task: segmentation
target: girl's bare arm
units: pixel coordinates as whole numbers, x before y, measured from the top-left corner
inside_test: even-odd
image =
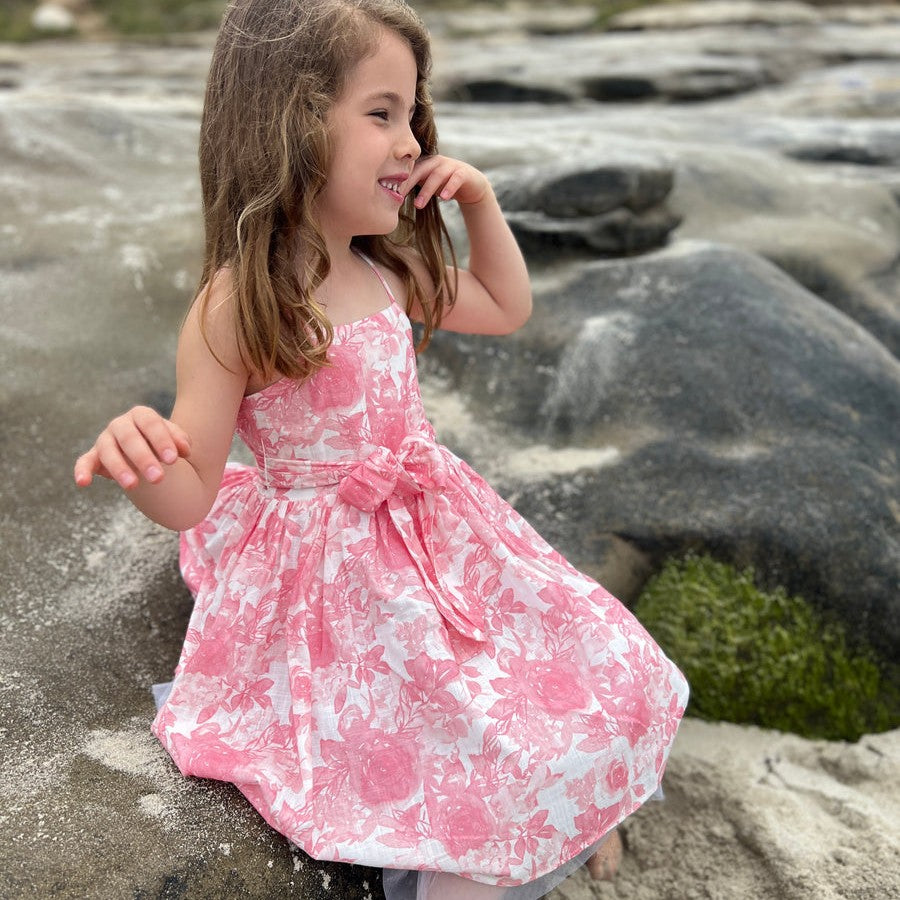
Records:
[[[207,308],[207,334],[221,361],[217,360],[200,331],[200,303],[194,303],[180,335],[177,362],[177,395],[170,420],[146,407],[136,407],[113,420],[99,435],[93,447],[76,462],[74,473],[78,486],[88,486],[95,474],[115,480],[126,492],[133,504],[153,521],[175,530],[184,530],[200,522],[207,515],[218,492],[233,433],[239,404],[247,385],[247,373],[242,364],[231,325],[229,279],[220,275],[214,284]]]
[[[445,200],[455,199],[459,205],[469,237],[470,253],[468,269],[458,271],[458,289],[455,303],[442,319],[441,327],[452,331],[488,334],[504,334],[514,331],[528,320],[532,307],[532,294],[526,265],[513,235],[506,222],[490,183],[482,173],[468,164],[446,157],[434,156],[418,160],[407,187],[420,185],[415,204],[420,208],[436,197]]]

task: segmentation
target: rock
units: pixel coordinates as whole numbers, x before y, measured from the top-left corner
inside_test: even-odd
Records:
[[[775,74],[757,59],[726,55],[709,54],[693,58],[686,56],[665,57],[614,66],[615,70],[582,77],[581,84],[584,96],[596,101],[615,102],[661,99],[671,102],[689,102],[748,92],[778,80]]]
[[[900,286],[900,209],[889,187],[836,172],[828,173],[753,149],[722,151],[710,134],[710,146],[692,148],[680,156],[669,206],[683,221],[679,236],[722,241],[759,254],[772,261],[813,292],[859,322],[896,355],[900,354],[900,308],[896,302]],[[873,153],[880,144],[872,141]]]
[[[563,6],[526,3],[506,3],[500,8],[482,5],[471,5],[461,9],[435,9],[426,11],[431,34],[462,36],[490,36],[523,34],[544,35],[560,35],[580,32],[591,29],[596,21],[597,13],[595,6],[577,3]]]
[[[786,0],[704,0],[704,2],[684,2],[653,5],[626,11],[611,17],[606,26],[611,30],[645,30],[649,31],[706,28],[713,26],[741,26],[764,27],[768,30],[786,26],[812,26],[842,23],[865,25],[894,24],[900,20],[896,4],[875,2],[861,4],[803,3]]]
[[[612,17],[607,26],[612,30],[642,30],[677,29],[727,25],[734,26],[773,26],[811,24],[820,21],[821,13],[811,5],[787,0],[767,0],[763,2],[752,0],[708,0],[698,3],[685,2],[651,6],[630,10]]]
[[[445,100],[461,103],[471,102],[478,103],[523,103],[530,102],[551,104],[570,102],[573,98],[572,92],[562,88],[548,87],[526,82],[521,83],[513,78],[490,78],[484,77],[458,82],[446,88],[442,95]]]
[[[75,17],[70,10],[61,5],[54,3],[42,3],[35,9],[31,19],[32,26],[38,31],[63,33],[74,30],[76,23]]]
[[[900,145],[896,145],[892,142],[882,146],[872,141],[864,141],[849,142],[841,138],[831,140],[813,141],[796,144],[786,150],[787,155],[796,159],[817,162],[834,162],[868,166],[876,166],[897,165],[900,160]]]
[[[646,251],[662,245],[680,220],[661,206],[672,187],[672,169],[631,164],[587,167],[567,166],[511,167],[495,181],[495,189],[522,250],[533,260],[550,260],[569,253],[601,255],[626,255]]]
[[[867,328],[896,355],[900,352],[900,179],[891,161],[900,143],[898,120],[783,117],[758,113],[741,99],[706,105],[701,115],[658,105],[650,116],[636,108],[544,108],[539,115],[545,127],[534,129],[534,109],[507,107],[493,114],[489,135],[477,127],[477,113],[457,111],[451,119],[456,140],[449,150],[489,169],[533,264],[544,265],[562,244],[570,254],[576,241],[587,246],[578,226],[564,222],[555,229],[542,216],[519,216],[523,208],[540,214],[557,186],[553,178],[539,196],[531,184],[542,184],[543,173],[566,172],[578,189],[592,195],[601,189],[599,183],[580,185],[592,172],[660,173],[672,187],[660,209],[679,222],[677,236],[725,242],[761,255],[785,269],[792,277]],[[885,160],[886,166],[800,161],[791,158],[811,146],[844,148]],[[639,246],[644,249],[657,240],[651,230]],[[567,159],[566,164],[535,161]],[[546,241],[540,239],[541,228],[546,225]]]
[[[600,256],[621,256],[644,252],[663,245],[669,234],[680,223],[678,218],[664,211],[653,211],[639,215],[622,208],[597,216],[588,216],[575,219],[555,219],[540,213],[522,212],[510,212],[506,217],[521,248],[530,260],[556,261],[569,254]]]
[[[303,900],[369,900],[380,895],[380,871],[313,861],[270,828],[232,786],[182,777],[148,729],[154,712],[147,684],[166,677],[175,664],[191,603],[176,569],[177,544],[175,536],[148,523],[121,498],[105,504],[66,497],[61,504],[70,541],[45,548],[49,569],[16,574],[16,588],[4,596],[3,628],[16,621],[16,650],[3,652],[3,714],[12,750],[2,791],[4,810],[0,895],[21,900],[40,900],[51,895],[67,900],[188,897],[198,900],[296,898]]]
[[[505,211],[539,211],[551,217],[566,219],[600,215],[623,206],[637,213],[648,210],[664,202],[673,188],[673,173],[670,167],[633,164],[581,166],[564,164],[509,168],[495,182],[495,189]]]
[[[822,7],[823,17],[832,22],[841,22],[861,26],[881,25],[900,21],[900,10],[893,2],[875,2],[864,4],[833,5],[826,2]]]
[[[792,82],[808,74],[814,80],[829,75],[829,67],[858,62],[872,73],[865,115],[878,115],[878,109],[896,110],[896,83],[890,74],[900,57],[900,15],[893,18],[882,16],[876,29],[843,21],[742,28],[719,24],[687,29],[579,34],[549,38],[518,36],[503,40],[446,38],[442,43],[436,74],[435,94],[439,99],[474,98],[481,92],[489,101],[528,102],[543,95],[555,104],[561,97],[623,102],[656,98],[669,102],[720,97],[744,98],[757,115],[768,103],[776,102],[780,85],[790,95]],[[779,5],[766,2],[754,7],[762,13]],[[812,108],[798,105],[797,114],[808,117]],[[647,8],[665,13],[668,5]],[[717,4],[701,3],[697,8],[704,10]]]
[[[805,122],[812,127],[818,119],[820,128],[856,127],[861,130],[882,128],[888,130],[900,115],[900,65],[897,60],[875,61],[865,59],[865,48],[835,48],[822,53],[835,52],[835,64],[803,73],[788,83],[763,88],[754,97],[736,97],[733,109],[736,114],[765,114],[796,117],[798,128]],[[856,60],[856,52],[864,58]]]
[[[20,67],[17,61],[0,59],[0,90],[11,90],[20,87],[20,82],[16,76]]]
[[[483,63],[468,57],[465,66],[451,65],[439,82],[437,96],[445,100],[480,102],[536,102],[557,103],[586,99],[605,102],[656,99],[671,101],[693,101],[749,91],[780,80],[782,72],[757,55],[744,55],[732,48],[720,51],[672,44],[654,47],[651,53],[628,51],[628,35],[580,35],[572,37],[530,41],[524,56],[522,46],[514,56],[505,48],[486,46]],[[560,67],[560,59],[566,59],[566,66]]]
[[[495,446],[488,474],[542,533],[580,566],[615,570],[622,541],[659,566],[666,555],[700,546],[739,566],[753,564],[769,587],[778,584],[839,616],[849,628],[895,659],[900,645],[900,552],[897,449],[900,444],[900,363],[863,328],[757,257],[722,246],[679,242],[666,250],[634,259],[578,264],[568,281],[539,291],[533,320],[513,337],[496,339],[438,333],[423,362],[438,369],[468,405],[476,421],[493,420],[516,435]],[[608,452],[605,458],[578,471],[521,477],[507,471],[498,445],[512,450],[533,443]]]

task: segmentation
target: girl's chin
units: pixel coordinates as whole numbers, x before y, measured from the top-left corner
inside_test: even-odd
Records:
[[[392,234],[399,227],[399,216],[395,216],[392,222],[385,221],[384,224],[368,232],[369,236],[384,236]]]

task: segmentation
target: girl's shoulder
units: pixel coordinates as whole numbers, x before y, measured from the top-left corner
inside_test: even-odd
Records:
[[[232,332],[237,299],[231,266],[222,266],[200,286],[190,305],[184,324],[215,335],[222,341],[226,341],[228,331]]]
[[[407,291],[406,284],[401,275],[401,274],[383,264],[376,263],[378,270],[386,284],[394,301],[403,308],[406,309]]]
[[[433,281],[423,260],[414,248],[403,246],[394,246],[393,251],[399,258],[402,265],[406,267],[405,271],[396,263],[389,261],[374,261],[377,267],[387,283],[395,301],[410,314],[410,318],[416,321],[422,321],[422,314],[416,297],[412,298],[411,309],[408,283],[406,279],[407,273],[412,277],[417,292],[423,296],[430,296],[433,291]]]
[[[245,361],[235,324],[237,299],[232,268],[228,266],[222,266],[199,289],[190,306],[182,327],[181,342],[196,345],[202,344],[222,366],[231,371],[246,373]]]
[[[200,286],[194,302],[201,301],[206,305],[207,309],[200,311],[207,314],[218,309],[231,308],[236,296],[233,269],[231,265],[223,265],[215,271],[207,281]]]

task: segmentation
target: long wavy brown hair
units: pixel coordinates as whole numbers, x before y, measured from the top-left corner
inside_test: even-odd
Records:
[[[234,293],[234,324],[244,363],[266,381],[282,375],[302,381],[325,363],[334,332],[314,294],[330,271],[330,259],[314,213],[315,201],[325,185],[330,162],[328,115],[356,64],[376,50],[382,29],[390,29],[408,42],[417,66],[416,105],[411,127],[424,155],[437,152],[437,136],[428,81],[431,65],[430,39],[420,17],[402,0],[234,0],[225,13],[212,56],[202,120],[199,153],[206,239],[204,264],[198,296],[205,306],[213,278],[222,267],[230,267]],[[417,350],[425,347],[456,291],[446,274],[445,262],[457,263],[437,202],[417,211],[411,194],[402,207],[398,229],[389,236],[359,236],[353,243],[402,278],[407,292],[407,313],[417,304],[423,313],[424,330]],[[411,247],[421,256],[435,289],[426,292],[413,275],[403,250]]]

